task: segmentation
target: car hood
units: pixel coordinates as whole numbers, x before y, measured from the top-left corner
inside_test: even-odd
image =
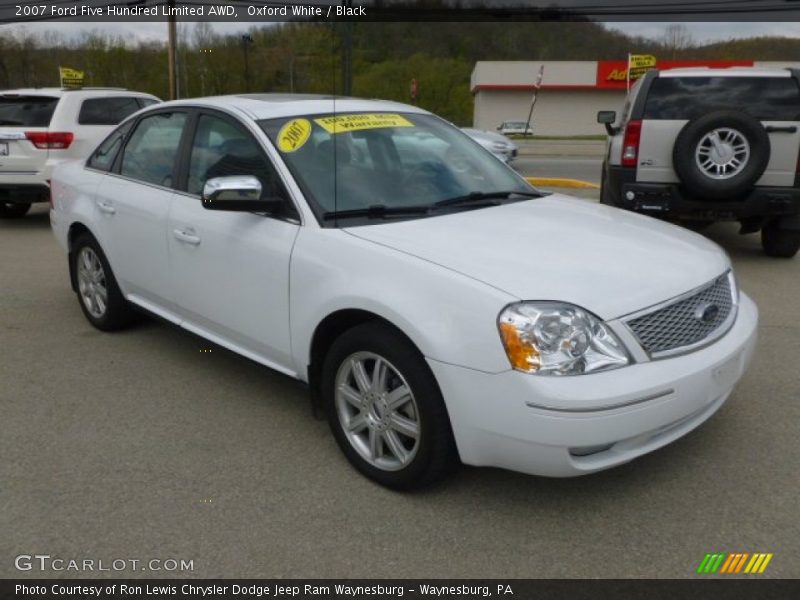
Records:
[[[522,300],[553,300],[576,304],[607,320],[631,313],[674,297],[706,283],[730,268],[728,257],[717,245],[690,231],[651,218],[558,194],[542,198],[422,219],[349,228],[349,234],[426,260],[488,284]]]

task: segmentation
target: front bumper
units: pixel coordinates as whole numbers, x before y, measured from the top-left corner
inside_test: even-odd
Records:
[[[755,304],[742,293],[737,320],[729,332],[713,344],[695,352],[672,358],[636,364],[608,372],[572,377],[539,377],[514,371],[490,374],[435,361],[428,360],[443,392],[461,459],[465,464],[499,467],[530,474],[561,477],[581,475],[623,464],[674,441],[703,423],[723,404],[744,372],[754,352],[758,314]]]

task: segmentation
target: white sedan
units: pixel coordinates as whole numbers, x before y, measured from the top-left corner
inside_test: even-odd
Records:
[[[88,322],[104,331],[130,325],[134,308],[145,310],[264,365],[308,383],[314,402],[324,408],[337,443],[357,470],[385,485],[403,490],[439,479],[458,461],[551,476],[581,475],[622,464],[679,438],[707,420],[727,400],[754,352],[757,306],[739,290],[726,254],[701,236],[649,218],[563,196],[541,194],[450,124],[416,107],[381,101],[304,96],[248,95],[169,102],[136,114],[117,128],[86,161],[60,166],[53,175],[51,224],[67,255],[72,286]]]

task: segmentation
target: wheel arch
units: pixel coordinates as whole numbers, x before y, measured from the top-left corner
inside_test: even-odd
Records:
[[[334,341],[345,332],[359,325],[370,322],[377,322],[385,325],[407,340],[420,354],[424,359],[424,354],[417,343],[402,329],[390,320],[370,310],[352,308],[337,310],[327,315],[317,324],[311,338],[307,360],[307,372],[308,382],[313,407],[316,413],[321,407],[320,378],[325,357]]]
[[[72,223],[69,227],[67,235],[67,245],[69,272],[70,281],[73,291],[77,292],[78,290],[77,279],[72,258],[72,255],[75,242],[80,235],[87,233],[95,239],[96,238],[89,228],[81,222],[77,221]]]

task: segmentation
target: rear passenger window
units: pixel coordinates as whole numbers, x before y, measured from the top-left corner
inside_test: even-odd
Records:
[[[160,113],[142,118],[126,144],[123,155],[120,174],[141,181],[167,187],[173,187],[173,173],[179,145],[187,117],[186,113],[175,112],[173,113]]]
[[[142,107],[135,97],[110,97],[106,98],[95,98],[83,100],[78,118],[78,123],[82,125],[116,125],[128,116],[137,111]]]
[[[111,170],[116,157],[124,141],[126,135],[130,130],[133,123],[129,122],[122,126],[116,130],[104,140],[91,156],[87,163],[88,167],[103,171],[107,171]]]
[[[800,88],[794,78],[742,77],[659,77],[654,80],[645,105],[644,118],[666,120],[690,120],[707,113],[722,110],[737,110],[745,112],[760,120],[769,121],[789,121],[800,120]]]

